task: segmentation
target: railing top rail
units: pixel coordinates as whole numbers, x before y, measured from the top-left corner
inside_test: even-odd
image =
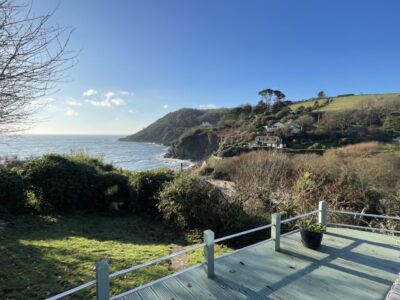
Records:
[[[172,254],[155,259],[126,269],[115,272],[109,275],[109,278],[114,278],[132,271],[140,269],[144,267],[152,265],[162,261],[170,259],[179,255],[187,253],[196,250],[205,246],[205,244],[203,243],[192,247],[184,249],[180,251],[172,253]],[[91,281],[74,288],[64,292],[51,297],[46,300],[57,300],[72,294],[86,288],[96,284],[96,280]]]
[[[272,227],[272,224],[268,224],[266,225],[265,225],[255,228],[244,231],[234,234],[216,239],[215,238],[214,243],[216,243],[224,241],[237,237],[252,233],[258,231]]]
[[[113,278],[141,268],[155,264],[162,261],[167,260],[180,255],[183,254],[196,250],[205,246],[205,242],[192,247],[184,249],[180,251],[175,252],[169,255],[164,256],[135,266],[119,271],[113,273],[109,275],[109,278]]]
[[[63,298],[74,293],[91,286],[96,284],[96,280],[91,280],[93,281],[90,281],[74,288],[61,293],[56,295],[49,298],[46,299],[48,300],[55,300]]]
[[[297,220],[314,214],[319,212],[319,210],[316,210],[300,215],[286,219],[282,220],[281,223],[282,224]]]
[[[182,250],[150,261],[115,272],[109,275],[109,278],[114,278],[127,273],[133,271],[158,263],[162,261],[167,260],[179,255],[194,251],[207,245],[203,243],[192,247],[188,248]],[[265,229],[271,228],[273,224],[268,224],[262,226],[237,233],[227,236],[219,238],[214,240],[214,243],[217,243],[248,234]],[[48,298],[48,300],[57,300],[72,294],[86,288],[96,284],[96,279],[88,282],[59,294]],[[369,214],[351,212],[347,211],[329,210],[330,213],[345,214],[388,219],[396,220],[400,221],[400,217],[389,216]],[[370,230],[377,230],[396,233],[400,233],[400,231],[383,229],[381,228],[375,228],[352,225],[343,224],[337,223],[328,223],[328,225],[341,226],[347,226],[351,228],[365,229]],[[283,220],[280,223],[282,224],[297,220],[314,214],[320,212],[320,210],[315,210],[310,212],[300,215]]]
[[[379,218],[387,219],[396,220],[400,221],[400,217],[394,216],[379,215],[373,214],[360,213],[347,211],[337,210],[329,210],[330,213],[341,214],[353,215],[360,216],[368,217]]]
[[[400,231],[396,230],[387,229],[383,228],[379,228],[369,227],[356,225],[337,223],[329,223],[327,224],[333,226],[346,227],[358,229],[377,231],[380,231],[394,233],[400,234]]]

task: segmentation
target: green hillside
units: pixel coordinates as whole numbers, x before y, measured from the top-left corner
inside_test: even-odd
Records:
[[[376,94],[360,95],[340,97],[333,97],[333,100],[327,105],[315,111],[332,111],[347,110],[354,109],[358,107],[363,103],[369,103],[384,100],[396,100],[400,101],[400,93],[389,93],[385,94]],[[317,100],[320,104],[324,103],[326,99],[311,99],[313,100],[304,101],[300,102],[290,105],[291,110],[295,110],[301,106],[308,107],[312,107]]]
[[[121,139],[123,141],[146,142],[152,142],[169,145],[176,141],[179,137],[189,129],[202,124],[203,122],[207,122],[213,124],[217,123],[226,113],[230,109],[212,109],[204,110],[198,109],[184,108],[177,111],[169,113],[163,117],[159,119],[140,131],[136,133]]]

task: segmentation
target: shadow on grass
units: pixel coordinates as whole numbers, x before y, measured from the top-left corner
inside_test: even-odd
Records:
[[[102,259],[109,260],[111,273],[170,253],[169,244],[174,243],[185,243],[185,238],[183,234],[162,225],[134,216],[130,216],[68,215],[53,217],[26,216],[6,220],[7,224],[0,234],[0,299],[41,299],[61,292],[91,280],[95,279],[95,262]],[[148,282],[171,273],[169,261],[133,272],[111,281],[111,292],[115,294]],[[91,298],[94,294],[94,288],[89,288],[82,293],[78,293],[74,298],[83,299]]]

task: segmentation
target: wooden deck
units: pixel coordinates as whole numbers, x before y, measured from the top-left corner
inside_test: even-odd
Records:
[[[301,245],[300,236],[298,232],[281,237],[281,252],[274,252],[272,241],[267,241],[249,248],[227,255],[216,260],[215,265],[216,276],[212,279],[208,279],[202,266],[190,269],[184,272],[168,277],[149,285],[135,289],[121,297],[114,299],[127,300],[218,299],[321,299],[325,300],[332,299],[342,300],[349,299],[385,299],[386,295],[400,272],[400,238],[381,234],[341,228],[329,228],[324,237],[321,248],[317,251],[306,249]]]

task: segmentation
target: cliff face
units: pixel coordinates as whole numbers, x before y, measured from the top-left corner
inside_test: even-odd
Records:
[[[199,129],[190,134],[186,134],[179,139],[178,141],[171,145],[169,152],[167,155],[168,157],[184,159],[200,160],[208,157],[217,150],[219,145],[217,136],[214,132],[210,131],[204,130]]]

